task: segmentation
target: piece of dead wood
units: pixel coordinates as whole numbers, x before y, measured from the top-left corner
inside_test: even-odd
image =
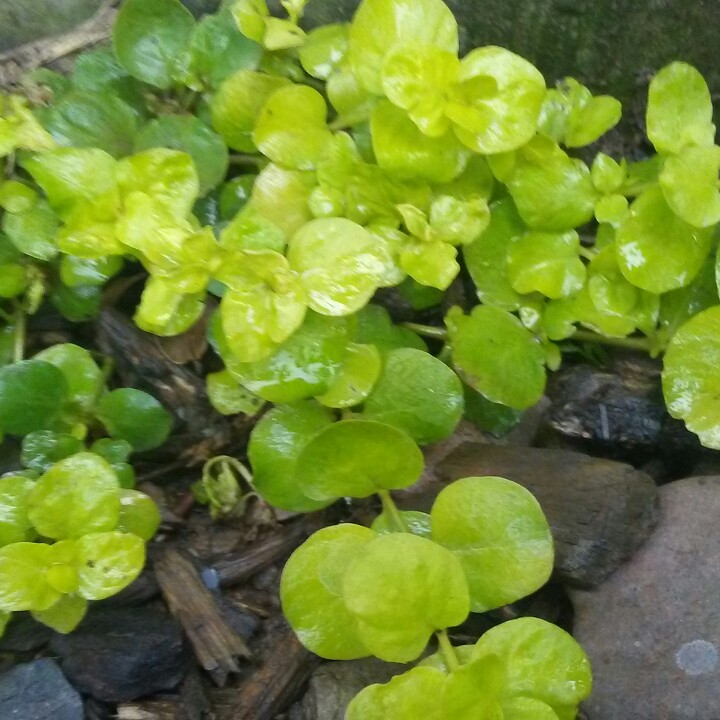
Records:
[[[250,652],[245,643],[221,612],[213,595],[206,586],[192,561],[175,549],[169,548],[161,553],[155,563],[155,574],[163,596],[171,612],[181,623],[201,667],[208,672],[217,685],[224,686],[229,674],[241,671],[236,659],[241,657],[250,658]]]
[[[277,714],[286,709],[306,682],[320,661],[300,644],[293,632],[288,629],[275,641],[273,650],[258,669],[237,689],[228,689],[210,692],[213,710],[218,720],[273,720]]]
[[[307,528],[303,522],[296,522],[290,526],[256,542],[239,554],[232,553],[213,563],[211,567],[217,574],[220,585],[224,587],[241,584],[263,569],[289,555],[302,541],[309,533]]]
[[[99,43],[107,39],[115,19],[118,0],[106,0],[92,17],[69,32],[59,35],[30,42],[0,54],[0,86],[8,87],[18,84],[25,73],[56,61]]]

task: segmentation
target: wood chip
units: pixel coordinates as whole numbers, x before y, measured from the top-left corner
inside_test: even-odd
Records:
[[[165,600],[171,612],[181,623],[190,642],[201,667],[208,672],[217,685],[224,686],[229,674],[241,671],[236,659],[241,657],[250,658],[250,652],[243,640],[232,627],[219,608],[213,595],[205,585],[193,562],[177,550],[168,547],[155,562],[155,573]]]

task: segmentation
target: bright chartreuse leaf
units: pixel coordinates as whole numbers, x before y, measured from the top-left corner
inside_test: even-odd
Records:
[[[505,672],[500,660],[492,655],[488,655],[463,664],[448,675],[442,688],[441,701],[447,717],[456,720],[505,720],[505,716],[500,707],[500,696],[505,678]]]
[[[35,151],[52,150],[56,145],[54,139],[42,126],[33,112],[28,106],[30,101],[18,95],[9,95],[0,94],[0,157],[6,157],[18,149]]]
[[[407,533],[392,533],[378,536],[362,548],[358,558],[348,564],[342,582],[342,595],[346,606],[355,623],[357,635],[366,647],[376,656],[389,662],[409,662],[417,659],[425,648],[431,635],[437,630],[457,625],[465,620],[469,612],[468,586],[461,565],[452,553],[428,539]]]
[[[403,529],[401,530],[394,517],[384,512],[377,516],[373,522],[371,527],[373,531],[380,535],[397,532],[406,532],[430,539],[431,533],[431,525],[430,516],[428,513],[417,511],[401,511],[397,510],[397,516],[402,520]]]
[[[187,61],[186,52],[195,23],[191,13],[177,0],[125,0],[117,16],[113,30],[113,44],[120,64],[133,77],[163,90],[169,89]]]
[[[124,532],[134,534],[147,542],[152,539],[160,525],[161,519],[160,513],[156,504],[148,495],[131,489],[122,489],[120,493],[120,515],[117,529]]]
[[[205,310],[204,297],[202,293],[186,294],[176,289],[164,278],[151,276],[146,285],[141,297],[141,301],[133,318],[137,326],[144,331],[163,336],[172,336],[180,334],[190,329],[199,319]]]
[[[553,708],[561,718],[574,718],[578,704],[589,696],[592,685],[590,663],[581,646],[564,630],[546,621],[532,617],[523,617],[500,624],[486,632],[476,643],[473,653],[476,658],[494,655],[502,661],[507,671],[503,691],[504,699],[508,701],[519,696],[527,696],[543,702]],[[521,720],[529,720],[531,716],[520,715]],[[544,720],[544,714],[537,717]]]
[[[586,273],[585,266],[579,257],[580,243],[578,233],[572,230],[562,233],[528,232],[514,239],[510,245],[507,261],[507,276],[514,290],[523,294],[539,292],[547,297],[554,298],[566,297],[579,291],[584,285]]]
[[[648,137],[659,153],[678,153],[688,146],[710,146],[714,144],[715,127],[712,121],[713,109],[710,92],[701,74],[694,67],[683,62],[673,62],[663,68],[653,77],[649,88],[646,121]]]
[[[367,303],[378,286],[388,260],[372,235],[360,225],[344,218],[315,219],[300,229],[290,240],[287,255],[291,268],[299,274],[308,297],[308,303],[311,309],[321,314],[333,316],[341,316],[355,312]]]
[[[689,429],[698,435],[704,446],[720,450],[720,405],[717,400],[720,390],[720,377],[717,372],[717,364],[720,360],[720,306],[716,305],[693,316],[679,328],[672,338],[664,357],[664,366],[662,378],[663,392],[668,409],[672,416],[683,420]]]
[[[62,255],[60,259],[60,277],[64,285],[73,288],[84,286],[102,286],[110,279],[122,270],[124,263],[121,256],[107,256],[97,259],[81,258],[70,255]]]
[[[311,499],[304,494],[296,477],[297,459],[307,442],[319,431],[331,424],[333,418],[329,411],[312,401],[305,401],[297,404],[277,406],[264,415],[253,429],[248,446],[248,455],[253,471],[253,485],[263,498],[274,506],[287,511],[306,512],[324,507],[333,500],[319,501]]]
[[[300,170],[313,170],[324,147],[332,137],[326,125],[327,106],[323,97],[317,90],[303,85],[289,85],[278,89],[270,96],[257,117],[252,136],[254,142],[260,151],[273,162],[283,167]]]
[[[546,519],[539,504],[528,490],[514,482],[501,477],[471,477],[456,481],[442,490],[436,500],[431,511],[432,539],[452,551],[462,564],[469,584],[472,611],[482,612],[514,602],[530,594],[544,585],[552,572],[554,556],[552,536]]]
[[[252,204],[259,213],[283,231],[286,237],[290,237],[312,219],[308,203],[311,192],[316,183],[314,173],[306,171],[287,170],[271,163],[258,175],[252,190]]]
[[[53,346],[42,351],[34,356],[33,360],[47,362],[58,368],[62,373],[65,379],[67,390],[67,400],[71,411],[86,413],[90,411],[104,387],[103,373],[88,351],[81,347],[70,343],[61,343]]]
[[[213,97],[210,105],[213,127],[223,138],[229,147],[240,152],[252,152],[256,150],[252,135],[259,114],[269,97],[280,88],[288,85],[289,81],[285,78],[248,70],[239,70],[224,81]]]
[[[301,490],[306,495],[319,501],[332,500],[344,496],[363,498],[383,490],[406,488],[419,478],[423,468],[423,456],[416,444],[408,435],[392,426],[376,421],[351,419],[335,423],[319,431],[305,445],[297,458],[296,473]]]
[[[307,309],[306,295],[299,277],[290,269],[288,261],[283,255],[272,251],[243,252],[225,262],[217,277],[228,286],[220,305],[223,332],[232,353],[239,361],[251,363],[265,359],[270,355],[302,325]]]
[[[504,198],[490,205],[490,224],[472,243],[463,247],[463,256],[470,275],[475,284],[478,298],[483,304],[496,306],[505,310],[514,310],[521,306],[522,299],[510,283],[507,277],[508,252],[514,241],[525,233],[526,228],[510,198]]]
[[[58,254],[58,246],[57,242],[60,220],[45,200],[39,200],[34,206],[24,212],[16,213],[4,213],[2,219],[2,230],[17,249],[26,256],[42,261],[50,261]]]
[[[223,8],[217,14],[204,16],[193,30],[189,45],[190,60],[189,69],[191,73],[197,76],[204,85],[216,88],[228,77],[239,70],[253,70],[257,68],[262,54],[262,46],[240,33],[229,9]]]
[[[447,289],[460,271],[460,267],[456,259],[458,250],[450,244],[437,240],[431,240],[426,242],[418,241],[409,244],[400,255],[400,267],[414,280],[420,284],[443,290]]]
[[[63,634],[71,632],[78,626],[86,614],[88,607],[88,601],[81,597],[75,594],[64,594],[51,607],[45,610],[32,612],[33,617],[38,621],[58,632]]]
[[[28,496],[35,482],[27,478],[19,476],[0,477],[0,547],[16,543],[32,540],[35,533],[31,522],[28,516]]]
[[[100,456],[87,452],[81,452],[57,462],[39,479],[31,491],[28,500],[28,516],[40,535],[56,539],[77,538],[88,533],[112,530],[117,526],[120,512],[120,497],[118,480],[111,466]]]
[[[504,720],[561,720],[560,716],[547,704],[532,697],[518,696],[501,702]]]
[[[300,61],[305,71],[315,79],[327,80],[339,66],[346,52],[348,43],[348,32],[349,26],[345,24],[331,24],[318,27],[309,32],[305,41],[298,51]]]
[[[718,188],[718,170],[720,170],[720,148],[716,145],[684,148],[680,154],[668,157],[665,161],[659,180],[665,199],[672,210],[684,221],[695,227],[704,228],[717,224],[720,219],[720,192]]]
[[[380,352],[374,345],[351,343],[347,349],[347,354],[339,373],[326,392],[316,397],[321,404],[333,408],[348,408],[359,404],[369,396],[381,373],[382,361]]]
[[[364,88],[377,95],[383,94],[382,73],[387,55],[398,45],[432,46],[449,53],[457,54],[459,44],[457,23],[450,9],[440,0],[365,0],[358,9],[351,24],[349,35],[348,58],[353,72]]]
[[[135,139],[135,150],[140,151],[161,147],[183,151],[191,156],[198,174],[200,195],[204,195],[221,182],[227,173],[228,165],[228,149],[221,137],[196,117],[189,115],[164,115],[149,122],[140,130]]]
[[[235,377],[227,369],[216,372],[208,373],[206,377],[206,386],[208,398],[215,409],[223,415],[232,415],[240,413],[252,416],[257,414],[264,404],[263,400],[250,392],[240,385]]]
[[[426,720],[448,720],[441,702],[441,692],[446,679],[441,671],[432,667],[415,667],[404,673],[395,676],[387,684],[373,684],[366,687],[352,699],[346,711],[345,720],[413,720],[419,718]]]
[[[126,440],[137,451],[152,449],[162,444],[170,434],[173,424],[172,416],[154,397],[142,391],[132,388],[120,388],[107,393],[100,398],[96,407],[96,415],[112,437]]]
[[[364,417],[386,423],[404,431],[420,444],[435,442],[451,435],[462,416],[464,403],[462,385],[456,374],[445,364],[426,352],[409,348],[393,350],[387,354],[379,380],[365,402],[363,413]]]
[[[120,98],[106,92],[75,90],[66,94],[43,113],[43,124],[59,145],[101,149],[114,157],[121,157],[131,152],[134,136],[137,129],[137,116],[134,110]]]
[[[23,438],[21,446],[21,462],[24,467],[38,473],[44,473],[56,462],[84,450],[84,446],[82,442],[72,435],[65,433],[59,433],[48,430],[38,430],[30,433]]]
[[[394,324],[388,312],[383,306],[372,304],[367,305],[356,314],[357,322],[357,333],[355,338],[356,342],[375,345],[383,354],[396,349],[408,347],[426,351],[427,347],[422,339],[412,331],[407,328]]]
[[[659,187],[645,191],[631,204],[629,213],[617,229],[616,243],[618,263],[623,274],[630,283],[650,292],[659,294],[682,287],[690,283],[700,270],[710,250],[712,232],[711,228],[701,229],[693,227],[676,215],[668,205]]]
[[[25,435],[33,431],[50,427],[54,424],[63,408],[68,392],[66,380],[62,372],[52,364],[38,360],[28,360],[0,367],[0,428],[6,432],[15,435]]]
[[[610,194],[619,191],[626,179],[627,175],[627,163],[624,159],[620,162],[615,161],[612,157],[603,153],[598,153],[595,157],[591,166],[591,176],[594,187],[600,192],[606,194]]]
[[[531,229],[561,232],[583,225],[592,218],[598,194],[593,185],[589,168],[581,159],[569,157],[557,144],[541,136],[536,136],[533,141],[519,151],[513,168],[506,183],[521,218]]]
[[[17,213],[24,212],[31,209],[37,201],[38,197],[38,193],[32,188],[25,184],[15,180],[6,180],[0,184],[0,207],[11,213]]]
[[[352,659],[369,656],[370,652],[356,632],[354,619],[347,609],[343,594],[343,581],[348,567],[367,546],[378,538],[373,531],[361,526],[347,523],[324,528],[315,533],[294,552],[284,567],[280,585],[280,597],[285,616],[302,644],[311,651],[327,659]]]
[[[20,264],[12,263],[0,264],[0,298],[6,298],[8,299],[16,297],[22,294],[27,286],[28,275],[26,267]]]
[[[230,223],[225,226],[220,234],[220,245],[230,250],[249,250],[253,251],[270,250],[280,253],[284,252],[286,245],[286,238],[284,232],[275,224],[259,213],[253,202],[244,205]]]
[[[487,46],[472,51],[461,61],[458,79],[459,83],[452,93],[453,97],[445,111],[453,123],[455,133],[466,146],[481,154],[496,154],[514,150],[526,144],[535,135],[539,114],[546,91],[544,77],[530,62],[505,49],[493,46]]]
[[[39,611],[48,610],[62,595],[47,582],[46,576],[52,563],[52,546],[41,543],[18,542],[0,548],[0,611],[9,612],[28,610]]]
[[[468,163],[469,153],[449,131],[438,137],[430,137],[422,133],[403,111],[388,102],[380,102],[373,110],[371,118],[371,130],[373,149],[379,166],[401,178],[410,179],[421,179],[436,183],[447,183],[460,175]]]
[[[446,319],[449,340],[452,350],[453,363],[465,380],[489,400],[517,409],[525,409],[536,403],[543,394],[545,384],[544,353],[541,345],[516,317],[498,308],[489,306],[476,306],[468,317],[458,309],[451,309]]]
[[[78,595],[89,600],[101,600],[118,593],[136,579],[142,570],[145,560],[145,544],[141,538],[134,534],[115,531],[86,534],[76,541],[76,558],[79,581]]]
[[[231,353],[224,338],[220,339],[226,346],[221,352],[228,368],[244,387],[268,402],[292,402],[326,392],[340,371],[347,351],[347,343],[353,332],[353,324],[349,319],[325,317],[309,311],[302,326],[269,357],[253,363],[240,363]]]

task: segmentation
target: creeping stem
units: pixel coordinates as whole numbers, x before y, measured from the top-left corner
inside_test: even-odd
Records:
[[[442,654],[448,669],[452,672],[460,667],[460,663],[454,647],[453,647],[445,630],[435,632],[438,640],[440,650]]]

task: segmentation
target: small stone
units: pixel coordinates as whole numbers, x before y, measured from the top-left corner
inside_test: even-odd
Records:
[[[556,579],[577,587],[592,587],[607,577],[636,551],[648,537],[657,520],[657,488],[650,477],[626,464],[562,450],[494,446],[475,442],[466,442],[453,449],[437,463],[431,476],[424,478],[417,486],[397,494],[398,503],[404,509],[429,510],[437,494],[447,483],[463,477],[495,475],[510,479],[529,489],[538,500],[550,524],[555,542],[556,556]]]
[[[654,533],[635,557],[593,592],[571,591],[571,598],[575,607],[575,635],[590,657],[594,678],[594,691],[584,708],[590,720],[717,720],[720,716],[720,547],[720,536],[717,531],[720,514],[720,475],[676,481],[660,488],[660,522]]]
[[[66,680],[55,661],[50,659],[41,659],[29,663],[18,665],[0,676],[0,719],[5,720],[83,720],[83,705],[79,694]]]
[[[148,607],[124,608],[97,606],[74,632],[68,635],[56,635],[51,644],[51,650],[60,657],[63,669],[74,686],[83,693],[106,702],[124,702],[155,693],[173,689],[182,681],[188,666],[188,658],[184,649],[182,632],[178,623],[165,612]]]

